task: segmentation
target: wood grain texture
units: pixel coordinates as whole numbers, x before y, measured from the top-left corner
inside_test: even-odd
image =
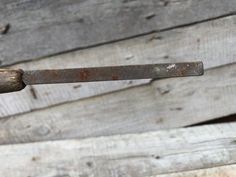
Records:
[[[12,68],[33,69],[40,69],[80,67],[87,67],[117,65],[142,64],[173,62],[203,61],[206,69],[232,63],[236,61],[236,52],[234,42],[236,39],[236,17],[234,16],[192,26],[149,35],[111,44],[69,53],[48,58],[38,61],[20,64]],[[59,104],[91,97],[123,89],[150,82],[150,80],[142,80],[140,81],[128,81],[76,84],[47,85],[28,87],[22,92],[4,95],[0,95],[0,117],[10,116],[16,114],[23,113]]]
[[[236,165],[231,165],[227,166],[224,166],[212,168],[206,169],[197,170],[186,172],[182,172],[171,174],[167,174],[163,175],[151,176],[154,177],[236,177]]]
[[[129,37],[174,27],[175,26],[183,25],[230,14],[235,13],[236,4],[236,0],[206,0],[202,1],[184,0],[131,0],[71,0],[67,1],[59,0],[56,1],[52,0],[10,0],[2,0],[0,3],[0,28],[5,29],[7,25],[9,29],[0,35],[0,51],[1,65],[7,65],[22,61],[29,60],[67,51],[122,39]]]
[[[70,177],[75,177],[82,176],[91,177],[95,176],[100,177],[115,177],[119,176],[130,177],[136,177],[151,176],[161,174],[179,172],[213,167],[217,166],[228,165],[236,163],[236,148],[235,144],[236,134],[236,124],[227,124],[223,125],[205,126],[201,127],[149,133],[97,138],[81,140],[76,140],[60,141],[37,143],[16,145],[0,146],[0,175],[6,177],[23,177],[30,176],[53,177],[63,176]]]
[[[236,64],[217,68],[207,71],[203,77],[170,79],[155,81],[150,84],[96,97],[62,105],[21,115],[0,119],[0,144],[22,143],[36,141],[76,138],[80,138],[104,136],[119,134],[134,133],[178,127],[186,126],[236,113],[235,107],[236,101]]]

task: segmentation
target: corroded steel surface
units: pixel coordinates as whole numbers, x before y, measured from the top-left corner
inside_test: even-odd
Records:
[[[193,62],[191,63],[176,63],[160,64],[140,65],[118,66],[107,67],[87,68],[66,69],[56,70],[39,70],[25,71],[23,75],[23,81],[26,85],[43,84],[65,83],[84,82],[103,81],[122,80],[145,79],[151,78],[154,79],[174,77],[197,76],[202,75],[204,71],[202,62]]]

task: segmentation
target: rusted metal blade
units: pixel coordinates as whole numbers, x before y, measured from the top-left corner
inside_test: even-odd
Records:
[[[23,81],[26,85],[43,84],[65,83],[84,82],[102,81],[121,80],[146,79],[150,78],[154,79],[174,77],[197,76],[202,75],[204,70],[202,62],[193,62],[189,63],[176,63],[160,64],[140,65],[118,66],[107,67],[83,68],[51,70],[39,70],[25,71],[23,75]]]

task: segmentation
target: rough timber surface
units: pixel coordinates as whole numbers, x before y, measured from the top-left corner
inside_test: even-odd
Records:
[[[65,104],[21,115],[0,119],[0,144],[20,143],[60,139],[81,138],[104,136],[120,134],[144,132],[186,126],[236,113],[235,109],[236,101],[236,64],[220,67],[207,71],[203,77],[187,78],[177,78],[160,80],[154,81],[150,84],[129,89],[79,101]]]
[[[203,61],[205,68],[206,69],[232,63],[236,61],[235,57],[236,53],[234,41],[236,40],[236,16],[229,17],[207,22],[190,26],[152,34],[115,43],[77,51],[44,59],[42,60],[15,65],[14,68],[31,69],[83,67],[118,65],[143,64],[173,62]],[[63,103],[79,100],[135,86],[142,84],[147,84],[151,80],[142,80],[140,81],[127,81],[95,83],[75,84],[47,85],[28,87],[22,92],[0,95],[0,117],[4,117],[48,107]],[[117,99],[115,97],[110,99]]]
[[[69,0],[65,1],[61,0],[17,0],[2,0],[0,3],[0,28],[5,29],[0,37],[0,56],[2,65],[7,65],[24,60],[29,60],[76,49],[122,39],[129,37],[182,25],[201,21],[227,15],[235,12],[236,4],[236,0],[155,0]]]
[[[182,172],[170,174],[161,175],[151,176],[149,177],[236,177],[236,165],[230,165],[228,166],[224,166],[212,168],[206,169],[197,170],[185,172]]]
[[[236,147],[235,143],[236,135],[236,123],[228,124],[198,127],[194,128],[155,132],[151,133],[117,136],[93,138],[94,139],[60,141],[26,144],[16,145],[0,146],[0,176],[9,177],[25,177],[30,176],[34,177],[38,176],[43,177],[76,177],[80,176],[87,177],[115,177],[119,176],[126,177],[140,177],[193,170],[233,164],[236,164]]]
[[[7,177],[113,177],[226,177],[236,176],[235,168],[236,158],[236,123],[195,127],[173,130],[152,131],[182,127],[236,113],[235,109],[236,101],[236,64],[231,64],[236,61],[235,43],[236,37],[236,0],[230,0],[78,0],[59,1],[47,0],[1,0],[0,5],[0,66],[10,65],[29,60],[33,61],[12,66],[13,68],[32,69],[83,67],[133,64],[144,64],[170,62],[203,61],[207,70],[205,76],[196,78],[167,79],[156,81],[145,80],[82,84],[50,85],[29,87],[22,92],[12,94],[0,95],[0,166],[0,176]],[[43,57],[54,55],[60,53],[61,55],[36,60]],[[71,53],[62,54],[67,51]]]

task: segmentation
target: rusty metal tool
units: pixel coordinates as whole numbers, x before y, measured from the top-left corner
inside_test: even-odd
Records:
[[[192,62],[188,63],[171,63],[159,64],[139,65],[117,66],[104,67],[84,68],[65,69],[43,70],[34,70],[28,71],[8,69],[0,69],[0,93],[5,93],[17,91],[24,89],[26,85],[45,84],[68,83],[83,82],[106,81],[122,80],[145,79],[155,79],[175,77],[196,76],[203,75],[204,71],[202,62]]]

